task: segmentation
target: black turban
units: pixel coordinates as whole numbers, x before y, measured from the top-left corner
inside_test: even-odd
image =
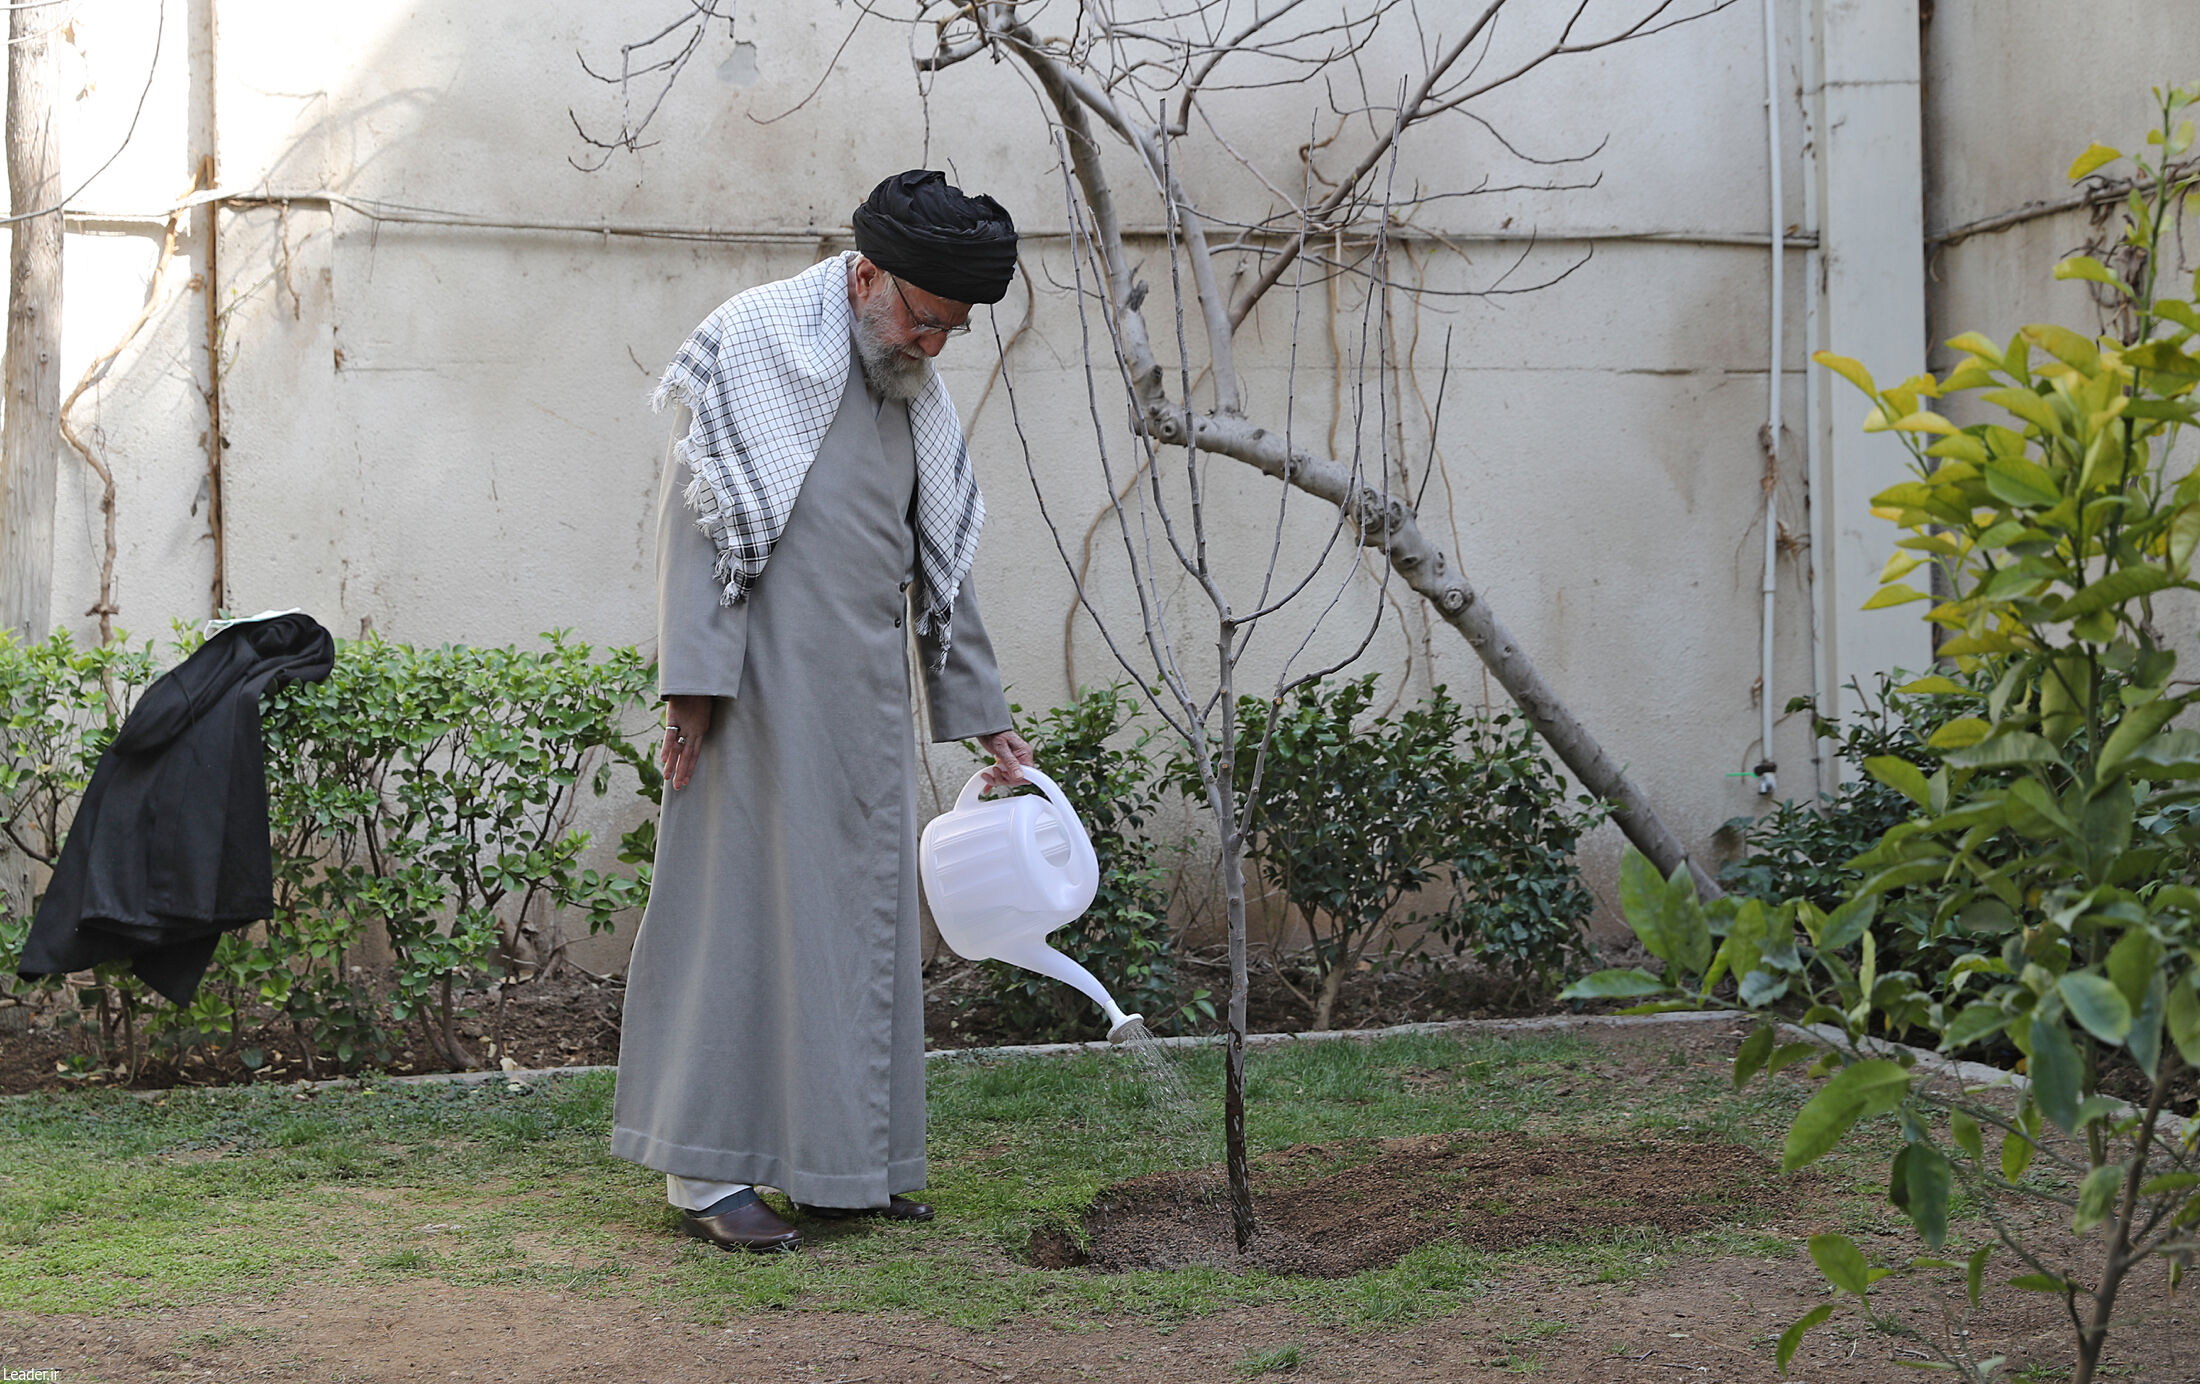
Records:
[[[963,303],[997,303],[1004,297],[1015,267],[1017,236],[1010,213],[988,195],[968,196],[947,182],[943,172],[912,169],[883,180],[851,216],[857,249],[885,272],[945,299]]]

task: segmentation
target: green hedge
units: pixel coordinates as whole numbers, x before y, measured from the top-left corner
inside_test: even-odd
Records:
[[[276,884],[276,911],[264,925],[225,936],[191,1005],[161,1003],[118,964],[47,986],[71,988],[88,1024],[97,1024],[99,1064],[133,1073],[152,1057],[179,1062],[190,1050],[216,1044],[256,1068],[265,1056],[244,1040],[269,1019],[296,1038],[310,1070],[388,1062],[399,1029],[409,1023],[446,1062],[469,1067],[497,1054],[469,1050],[458,1033],[461,993],[494,977],[537,974],[555,965],[564,944],[545,930],[548,910],[567,910],[600,932],[648,895],[647,834],[629,837],[619,870],[599,871],[581,865],[591,839],[571,824],[580,797],[607,795],[623,765],[628,789],[657,799],[660,776],[631,735],[653,693],[654,669],[631,647],[597,651],[553,632],[536,648],[414,648],[374,638],[340,642],[331,676],[271,694],[263,710]],[[0,688],[9,710],[0,751],[0,824],[20,854],[50,866],[96,760],[158,668],[151,646],[81,648],[62,633],[34,645],[0,640]],[[12,910],[0,925],[0,964],[11,978],[30,918]],[[395,964],[376,985],[355,958],[379,934]],[[198,639],[184,634],[173,643],[171,664],[190,654]]]
[[[389,1063],[407,1029],[443,1064],[475,1067],[501,1057],[500,1005],[484,1016],[488,1046],[477,1051],[460,1032],[466,995],[551,971],[565,946],[549,919],[584,919],[593,933],[647,900],[656,814],[621,838],[617,869],[584,867],[591,839],[572,822],[582,798],[629,791],[659,802],[662,782],[646,743],[655,670],[632,648],[595,649],[554,632],[533,648],[409,647],[375,638],[340,642],[330,677],[274,692],[263,707],[276,885],[275,914],[263,925],[224,936],[196,998],[183,1007],[157,999],[119,964],[41,985],[71,994],[95,1049],[81,1064],[133,1076],[148,1063],[217,1053],[257,1070],[270,1040],[301,1049],[308,1075]],[[1403,901],[1423,886],[1447,886],[1427,933],[1486,964],[1549,985],[1579,963],[1589,899],[1574,870],[1574,845],[1597,813],[1572,801],[1527,729],[1506,717],[1476,718],[1439,692],[1398,718],[1368,715],[1373,679],[1303,689],[1282,709],[1265,771],[1270,793],[1254,828],[1254,858],[1314,927],[1316,987],[1359,957]],[[1160,1027],[1214,1018],[1213,997],[1179,984],[1164,861],[1179,845],[1154,836],[1154,816],[1172,775],[1151,728],[1122,689],[1101,689],[1032,719],[1029,731],[1043,761],[1081,808],[1103,868],[1095,907],[1057,940]],[[62,633],[34,645],[1,638],[0,829],[20,856],[51,866],[90,773],[144,687],[198,643],[185,633],[157,658],[151,644],[81,647]],[[989,965],[977,996],[999,1026],[1037,1038],[1083,1032],[1092,1017],[1082,995],[1022,971]],[[0,909],[0,990],[9,986],[29,923],[28,910]],[[1250,753],[1269,708],[1247,703]],[[393,964],[370,972],[359,957],[385,949]]]

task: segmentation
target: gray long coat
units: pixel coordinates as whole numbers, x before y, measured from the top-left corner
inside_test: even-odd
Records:
[[[630,961],[612,1135],[615,1155],[681,1177],[776,1186],[801,1203],[845,1207],[876,1206],[927,1183],[914,750],[905,626],[914,555],[915,458],[906,405],[875,399],[853,362],[848,387],[765,570],[743,604],[720,606],[711,544],[680,500],[685,466],[668,446],[659,513],[660,693],[714,696],[712,724],[688,787],[664,792],[652,892]],[[1008,728],[1012,722],[969,580],[957,600],[947,668],[924,678],[935,739],[963,740]]]

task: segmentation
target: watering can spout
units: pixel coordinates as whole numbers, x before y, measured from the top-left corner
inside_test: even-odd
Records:
[[[1142,1015],[1124,1013],[1101,983],[1084,966],[1038,939],[1022,938],[995,944],[992,958],[1065,982],[1081,991],[1104,1009],[1110,1024],[1109,1041],[1120,1042],[1143,1031]]]

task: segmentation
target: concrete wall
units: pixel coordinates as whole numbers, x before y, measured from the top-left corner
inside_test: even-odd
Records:
[[[2150,89],[2200,79],[2200,7],[2152,0],[2107,0],[2080,13],[2047,0],[2008,0],[1998,3],[1938,4],[1925,34],[1929,326],[1934,365],[1944,371],[1956,358],[1940,342],[1969,329],[2003,340],[2027,322],[2053,321],[2090,331],[2100,319],[2091,291],[2084,282],[2052,280],[2052,266],[2098,237],[2121,233],[2119,210],[2044,206],[2069,200],[2069,163],[2093,141],[2134,149],[2159,118]],[[2008,225],[1962,235],[1968,225],[2028,210],[2037,213]],[[2187,275],[2194,266],[2191,244],[2172,240],[2176,268]],[[2103,172],[2128,177],[2128,163]]]
[[[599,642],[652,640],[652,510],[663,428],[643,399],[691,326],[726,296],[847,245],[846,214],[880,175],[928,163],[1002,199],[1031,237],[1024,261],[1033,321],[1008,354],[1016,418],[997,384],[991,324],[1014,333],[1023,289],[941,358],[962,405],[992,517],[978,561],[1012,696],[1029,709],[1069,697],[1076,681],[1119,677],[1073,592],[1039,499],[1075,554],[1106,503],[1101,440],[1118,468],[1130,450],[1107,364],[1089,407],[1064,203],[1049,128],[1013,70],[985,61],[918,82],[908,30],[838,3],[740,7],[731,30],[713,29],[665,103],[651,137],[595,174],[567,112],[592,130],[614,119],[617,96],[581,72],[670,16],[640,16],[630,6],[410,3],[302,10],[266,0],[169,0],[147,118],[125,156],[85,197],[69,244],[68,360],[85,362],[109,345],[145,295],[165,209],[211,151],[229,200],[184,214],[182,248],[155,290],[155,317],[77,412],[117,471],[121,623],[135,634],[205,617],[217,579],[237,611],[304,605],[341,636],[371,626],[402,641],[522,642],[553,626]],[[1396,252],[1423,285],[1373,319],[1357,285],[1277,291],[1238,345],[1254,416],[1340,450],[1386,437],[1394,462],[1436,465],[1422,515],[1585,722],[1689,841],[1755,809],[1769,257],[1763,15],[1740,4],[1658,36],[1566,59],[1477,109],[1524,154],[1587,161],[1543,168],[1459,123],[1408,147],[1395,184],[1451,190],[1564,180],[1577,191],[1489,191],[1419,210]],[[1806,493],[1813,431],[1854,427],[1806,385],[1818,257],[1808,252],[1825,196],[1846,198],[1843,225],[1900,240],[1902,207],[1861,205],[1854,152],[1841,177],[1814,178],[1830,88],[1879,82],[1868,108],[1900,145],[1906,100],[1915,135],[1915,33],[1857,19],[1852,0],[1779,0],[1785,194],[1782,546],[1772,698],[1789,699],[1865,671],[1876,654],[1816,643],[1827,556]],[[1272,208],[1263,180],[1295,187],[1308,134],[1332,133],[1343,88],[1267,84],[1216,97],[1217,133],[1195,131],[1180,154],[1202,209],[1225,222]],[[1316,588],[1344,593],[1314,632],[1305,661],[1334,657],[1381,617],[1363,665],[1413,693],[1441,680],[1473,701],[1502,698],[1465,645],[1339,548],[1322,561]],[[99,77],[72,130],[73,169],[111,149],[153,52],[148,23],[162,0],[119,0],[79,21],[85,63]],[[1218,564],[1242,604],[1269,562],[1277,488],[1233,463],[1213,462]],[[99,566],[97,494],[75,465],[64,473],[55,608],[84,633]],[[1860,340],[1911,339],[1917,286],[1895,264],[1893,302],[1852,292],[1838,322]],[[717,228],[714,240],[377,220],[361,208],[445,211],[495,222]],[[1805,718],[1782,716],[1772,751],[1783,796],[1810,797],[1822,784]],[[1488,69],[1546,43],[1572,5],[1519,0]],[[1246,668],[1251,688],[1269,685],[1324,600],[1265,628]],[[1087,579],[1104,616],[1134,618],[1116,543],[1102,524]],[[1301,496],[1285,520],[1284,569],[1314,564],[1335,521]],[[207,521],[210,356],[220,359],[221,572]],[[1415,36],[1401,26],[1362,56],[1368,100],[1386,103]],[[1113,166],[1133,226],[1158,227],[1144,176]],[[1586,853],[1608,897],[1621,841],[1608,829]],[[1391,336],[1388,400],[1361,366]],[[1163,245],[1141,238],[1145,276],[1166,296]],[[1606,29],[1643,6],[1609,0],[1591,18]],[[948,789],[965,764],[952,747],[934,752]],[[1571,273],[1525,296],[1472,296]],[[1449,337],[1442,427],[1428,436]]]

